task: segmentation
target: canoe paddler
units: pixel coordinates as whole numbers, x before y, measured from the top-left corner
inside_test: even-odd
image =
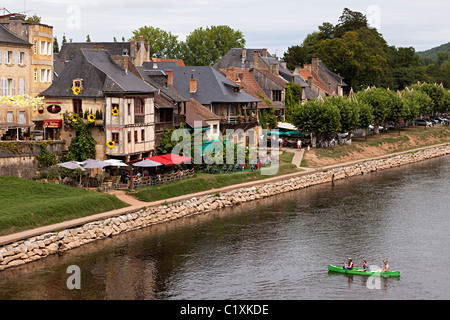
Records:
[[[366,260],[363,260],[362,262],[362,266],[361,271],[368,271],[369,268],[366,262]]]
[[[387,272],[389,269],[388,261],[386,260],[382,260],[382,261],[384,264],[384,266],[381,270],[381,272]]]
[[[351,258],[348,258],[348,263],[344,265],[344,267],[343,268],[347,270],[352,270],[354,265],[354,264]]]

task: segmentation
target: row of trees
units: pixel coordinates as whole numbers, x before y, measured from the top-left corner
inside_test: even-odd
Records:
[[[368,129],[370,125],[374,124],[374,133],[378,134],[378,127],[389,122],[398,126],[402,121],[406,123],[424,115],[447,112],[450,107],[450,93],[441,87],[433,84],[418,84],[404,90],[395,92],[384,88],[368,88],[355,94],[351,93],[346,97],[331,96],[324,99],[320,98],[311,100],[300,106],[296,107],[288,120],[301,131],[312,133],[314,138],[329,139],[333,137],[339,132],[350,132],[357,129]]]

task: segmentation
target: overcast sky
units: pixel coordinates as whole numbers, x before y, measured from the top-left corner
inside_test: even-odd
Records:
[[[288,47],[301,44],[307,34],[317,30],[318,26],[325,22],[336,24],[345,7],[365,14],[371,24],[375,26],[389,44],[398,47],[413,47],[419,52],[450,41],[450,0],[437,0],[417,1],[413,0],[351,1],[313,0],[306,1],[288,0],[110,0],[79,0],[75,1],[51,0],[0,0],[1,6],[12,12],[24,12],[29,15],[37,14],[42,17],[42,23],[54,26],[53,30],[60,44],[63,34],[75,42],[85,41],[88,33],[92,41],[113,41],[114,36],[120,41],[124,36],[128,41],[133,31],[144,25],[157,27],[176,35],[182,40],[196,28],[217,25],[226,25],[243,32],[247,48],[267,48],[270,53],[282,57]]]

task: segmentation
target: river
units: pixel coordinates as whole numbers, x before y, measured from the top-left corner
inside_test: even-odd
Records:
[[[0,271],[0,299],[156,299],[160,300],[183,299],[268,299],[287,300],[302,299],[450,299],[450,277],[445,268],[450,264],[450,168],[450,157],[447,156],[398,168],[356,177],[263,199],[250,203],[135,231],[107,239],[13,269]],[[371,265],[382,266],[381,259],[387,259],[392,270],[400,270],[401,278],[372,279],[365,277],[328,273],[327,264],[344,264],[350,256],[358,266],[364,258]],[[69,290],[66,282],[70,274],[66,271],[71,264],[79,267],[81,289]]]

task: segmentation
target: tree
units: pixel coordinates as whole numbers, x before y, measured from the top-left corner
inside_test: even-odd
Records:
[[[286,65],[289,70],[293,70],[298,66],[300,66],[307,62],[307,51],[305,47],[296,45],[298,46],[293,46],[288,48],[287,50],[284,54],[283,61],[286,62]]]
[[[446,102],[446,96],[445,92],[446,90],[435,84],[427,83],[423,83],[425,84],[418,85],[414,85],[411,87],[415,90],[416,90],[424,92],[430,97],[432,101],[431,106],[432,106],[431,110],[433,113],[442,112],[446,112],[448,108],[448,104]]]
[[[351,131],[358,129],[359,123],[359,109],[357,103],[350,100],[346,98],[338,96],[338,97],[332,96],[334,97],[326,98],[326,102],[330,103],[338,107],[340,113],[340,117],[341,131],[351,133]]]
[[[289,123],[289,120],[295,109],[300,106],[302,97],[302,93],[300,85],[291,82],[287,84],[285,96],[285,102],[286,112],[285,110],[286,119]]]
[[[150,48],[150,57],[172,59],[177,59],[181,57],[180,50],[180,44],[178,40],[178,36],[174,35],[170,32],[157,28],[150,26],[143,26],[138,29],[133,31],[133,37],[130,39],[138,41],[141,35],[148,44],[149,44]]]
[[[301,132],[308,132],[312,134],[311,139],[313,148],[315,145],[315,138],[321,138],[326,139],[334,136],[341,129],[340,120],[340,113],[338,107],[330,103],[316,99],[312,99],[305,103],[295,110],[291,120],[292,124]]]
[[[34,16],[28,16],[25,20],[25,22],[30,23],[39,24],[41,21],[41,17],[36,14],[32,15]]]
[[[391,122],[398,125],[399,133],[400,135],[400,127],[399,123],[403,120],[408,116],[408,110],[399,94],[389,90],[385,91],[385,102],[387,110],[386,119]]]
[[[355,31],[362,28],[368,28],[367,19],[365,15],[359,12],[351,10],[345,7],[342,14],[339,18],[339,23],[334,29],[335,36],[338,37],[343,36],[346,32],[351,31]]]
[[[387,106],[385,102],[385,98],[387,90],[383,88],[374,88],[370,89],[368,88],[367,90],[358,92],[357,96],[357,100],[367,104],[372,108],[372,112],[374,121],[374,134],[379,134],[379,125],[384,122],[388,114],[388,110]]]
[[[186,65],[194,65],[205,66],[214,64],[232,48],[244,48],[246,43],[242,32],[238,30],[235,30],[228,26],[223,25],[221,26],[213,26],[205,28],[201,27],[196,29],[187,36],[186,40],[182,45],[182,51],[183,59]]]
[[[54,36],[53,45],[53,52],[55,53],[59,53],[59,46],[57,38],[57,36]]]
[[[419,90],[409,90],[404,92],[403,99],[408,112],[407,115],[406,120],[412,121],[421,116],[430,113],[432,109],[432,101],[430,97],[424,92]]]
[[[365,130],[365,134],[364,136],[366,140],[367,138],[367,129],[368,131],[370,125],[373,124],[374,119],[372,107],[368,104],[360,101],[358,101],[357,106],[358,104],[359,114],[359,118],[358,127],[361,129]]]
[[[91,42],[90,36],[88,34],[86,37],[86,42]]]

